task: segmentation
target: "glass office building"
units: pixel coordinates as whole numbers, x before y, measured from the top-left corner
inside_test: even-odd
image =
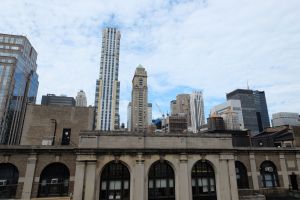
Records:
[[[268,112],[267,104],[264,91],[257,91],[242,89],[237,89],[227,94],[227,100],[231,100],[234,99],[239,100],[241,101],[242,113],[243,117],[244,125],[245,128],[251,130],[251,133],[254,135],[260,132],[265,128],[270,127],[270,122]]]
[[[36,62],[37,58],[37,53],[26,37],[22,36],[14,35],[0,34],[0,144],[18,144],[20,141],[23,124],[27,103],[35,103],[38,89],[38,76],[36,72],[37,66]]]

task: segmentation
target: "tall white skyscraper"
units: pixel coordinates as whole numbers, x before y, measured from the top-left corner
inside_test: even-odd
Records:
[[[86,107],[87,105],[87,100],[85,92],[82,90],[81,90],[77,93],[76,100],[76,106],[81,107]]]
[[[119,128],[119,103],[120,83],[118,80],[119,64],[119,60],[120,40],[121,36],[120,32],[115,28],[105,28],[102,32],[102,47],[101,52],[100,71],[99,78],[96,83],[95,101],[96,113],[96,122],[95,128],[98,130],[102,130],[106,131],[115,130]]]
[[[199,130],[201,126],[205,124],[204,105],[203,95],[201,91],[195,91],[191,94],[190,95],[190,103],[191,121],[191,128],[194,133],[197,133]]]

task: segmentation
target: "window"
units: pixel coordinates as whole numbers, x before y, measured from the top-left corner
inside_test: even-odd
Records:
[[[260,169],[260,173],[262,178],[262,186],[266,188],[278,187],[279,185],[278,176],[276,166],[272,163],[274,162],[268,161],[264,161],[261,165]]]
[[[62,138],[61,145],[69,145],[70,143],[71,129],[69,128],[65,128],[63,129]]]
[[[130,198],[130,175],[129,171],[126,166],[118,162],[110,162],[105,166],[101,175],[100,194],[100,200],[118,200],[116,199],[125,200],[129,200]]]
[[[52,163],[45,167],[42,172],[40,178],[39,188],[38,193],[38,197],[51,197],[68,196],[69,184],[69,179],[70,175],[69,170],[64,164],[60,163]]]
[[[4,199],[15,198],[16,193],[18,184],[19,173],[17,168],[13,165],[9,163],[0,163],[0,199]]]
[[[237,185],[239,189],[245,188],[249,188],[249,187],[248,179],[247,170],[243,163],[239,161],[235,161],[235,167],[236,173]]]
[[[151,200],[158,200],[162,199],[167,200],[175,200],[175,183],[174,172],[172,168],[167,162],[162,160],[163,161],[158,161],[154,163],[151,167],[149,172],[148,191],[148,199]]]
[[[216,191],[215,176],[214,171],[211,165],[208,161],[203,160],[199,161],[193,166],[192,171],[192,190],[193,200],[198,200],[202,199],[211,200],[216,200]]]

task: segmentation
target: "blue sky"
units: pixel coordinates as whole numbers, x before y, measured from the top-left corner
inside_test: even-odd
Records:
[[[226,93],[238,88],[247,88],[247,80],[251,89],[265,90],[270,115],[275,112],[287,111],[300,113],[300,86],[299,82],[300,68],[300,0],[288,0],[284,1],[276,0],[193,0],[172,1],[162,0],[112,0],[108,1],[94,0],[45,0],[41,1],[31,0],[1,0],[0,25],[0,32],[26,35],[38,53],[38,71],[40,84],[38,95],[38,104],[43,94],[52,93],[59,95],[75,96],[81,88],[85,91],[90,105],[94,103],[95,82],[99,75],[99,71],[101,40],[101,29],[106,26],[118,27],[122,33],[121,44],[119,78],[121,85],[120,108],[121,122],[126,122],[126,109],[131,93],[131,81],[136,65],[141,64],[148,70],[149,96],[150,100],[153,104],[153,114],[156,118],[160,114],[156,106],[157,103],[163,112],[169,112],[169,103],[179,93],[188,93],[194,90],[203,90],[205,103],[206,115],[212,106],[224,102]]]

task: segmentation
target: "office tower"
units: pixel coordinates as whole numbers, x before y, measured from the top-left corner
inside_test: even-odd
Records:
[[[130,133],[131,129],[131,102],[128,103],[127,112],[127,129]]]
[[[82,90],[81,90],[77,93],[76,100],[76,106],[81,107],[86,107],[87,105],[87,100],[85,92]]]
[[[201,91],[194,91],[190,96],[190,104],[191,122],[191,128],[194,133],[196,133],[201,129],[199,128],[205,124],[204,105],[203,95]]]
[[[105,28],[102,32],[102,47],[101,52],[100,71],[99,78],[96,82],[95,102],[96,112],[96,119],[95,121],[97,130],[102,130],[106,131],[115,130],[119,128],[119,104],[120,82],[118,81],[119,65],[119,60],[120,40],[121,36],[120,32],[115,28]]]
[[[276,113],[272,114],[272,126],[274,127],[286,125],[295,126],[300,126],[300,122],[299,115],[298,113],[286,112],[278,112],[280,113]]]
[[[148,110],[148,96],[147,77],[147,73],[145,69],[142,65],[140,65],[136,68],[135,73],[132,82],[132,86],[131,117],[131,130],[134,131],[144,131],[147,129],[148,125],[148,118],[147,114]]]
[[[54,94],[47,94],[42,96],[41,105],[45,105],[47,106],[51,105],[64,106],[75,106],[76,104],[76,102],[74,98],[72,97],[68,97],[64,95],[58,96],[57,96]]]
[[[226,95],[228,100],[234,99],[242,101],[241,102],[242,112],[243,116],[244,126],[247,129],[251,130],[252,134],[256,134],[260,132],[265,128],[270,127],[269,117],[268,112],[266,100],[264,91],[255,91],[247,89],[238,89],[236,90],[231,92]]]
[[[152,103],[148,103],[147,115],[148,117],[148,125],[151,125],[152,123]]]
[[[243,130],[244,128],[243,114],[242,112],[241,101],[232,99],[233,100],[229,100],[224,103],[215,106],[211,109],[210,113],[211,117],[214,113],[217,116],[222,117],[224,121],[225,125],[225,128],[228,130]]]
[[[25,36],[0,34],[0,144],[19,144],[20,142],[21,134],[27,103],[35,103],[38,87],[38,76],[36,72],[37,66],[36,62],[37,58],[37,53]]]
[[[172,100],[170,103],[171,111],[171,115],[185,114],[185,115],[187,119],[187,123],[189,128],[191,125],[191,120],[190,103],[190,94],[179,94],[176,96],[176,100]]]

